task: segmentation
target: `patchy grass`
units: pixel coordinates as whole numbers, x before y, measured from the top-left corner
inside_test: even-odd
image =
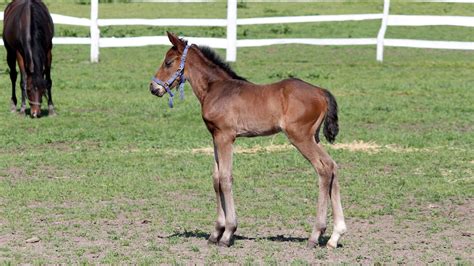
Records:
[[[468,263],[474,260],[472,234],[474,124],[473,52],[387,48],[384,64],[375,62],[375,47],[316,47],[302,44],[238,49],[238,62],[232,64],[236,72],[259,84],[295,76],[330,89],[340,103],[340,130],[336,145],[324,144],[339,165],[344,210],[350,230],[342,240],[343,247],[331,252],[323,248],[309,250],[304,247],[316,214],[317,178],[310,165],[290,146],[283,135],[265,138],[238,139],[234,158],[235,194],[239,225],[235,246],[228,250],[206,245],[208,234],[214,228],[215,200],[210,177],[213,160],[205,147],[210,147],[211,139],[200,117],[199,104],[187,86],[185,100],[176,102],[174,110],[167,107],[167,100],[154,97],[148,91],[148,82],[168,47],[114,48],[101,50],[101,63],[90,64],[88,46],[56,46],[54,50],[53,95],[59,116],[34,120],[9,113],[10,85],[5,63],[0,78],[0,262],[43,264],[50,263],[282,263],[306,264],[327,262],[368,263]],[[328,36],[333,26],[290,25],[290,32],[282,26],[247,29],[248,38],[298,35],[336,37],[352,34],[353,36],[372,36],[378,25],[361,25],[347,31]],[[127,14],[143,14],[142,17],[167,14],[173,17],[180,12],[179,4],[162,4],[168,8],[152,11],[144,4],[101,5],[104,16],[122,17]],[[312,14],[379,12],[379,6],[363,3],[309,3],[303,14]],[[296,15],[296,4],[247,4],[238,16]],[[468,8],[454,9],[453,4],[433,4],[429,7],[436,15],[446,8],[448,14],[473,15]],[[71,14],[71,5],[87,13],[87,6],[51,3],[52,12]],[[222,34],[214,29],[176,29],[186,35]],[[103,34],[114,34],[114,31],[123,31],[124,34],[145,34],[156,29],[113,29]],[[428,38],[442,38],[452,30],[443,28]],[[211,11],[225,16],[225,5],[217,4]],[[469,28],[460,28],[456,34],[473,37]],[[209,16],[191,9],[184,16]],[[413,12],[424,12],[426,5],[415,5]],[[394,9],[408,7],[402,3],[394,3]],[[25,242],[37,236],[41,240],[34,243]]]

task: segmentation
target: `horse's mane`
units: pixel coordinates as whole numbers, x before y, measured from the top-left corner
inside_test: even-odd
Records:
[[[223,60],[214,50],[207,46],[198,46],[199,49],[203,54],[206,58],[215,64],[227,73],[234,79],[246,81],[248,80],[236,74],[229,65],[225,62]]]

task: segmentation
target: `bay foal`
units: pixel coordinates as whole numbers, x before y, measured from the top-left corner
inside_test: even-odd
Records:
[[[235,139],[242,136],[247,137],[270,135],[282,131],[286,134],[289,140],[313,166],[319,175],[319,190],[317,219],[308,242],[309,247],[317,246],[319,237],[326,231],[327,207],[328,201],[331,201],[334,221],[334,230],[326,246],[335,248],[341,236],[346,232],[346,228],[341,203],[336,164],[322,147],[318,134],[324,120],[324,135],[329,142],[333,142],[338,132],[337,104],[330,92],[297,79],[289,79],[267,85],[256,85],[237,75],[209,48],[191,45],[169,32],[168,37],[173,46],[166,54],[165,58],[150,85],[151,93],[160,97],[168,92],[172,98],[171,89],[188,80],[202,107],[202,117],[213,138],[215,161],[214,165],[213,182],[217,200],[217,221],[208,241],[223,246],[228,246],[232,244],[233,235],[237,228],[237,222],[232,189],[232,149]]]

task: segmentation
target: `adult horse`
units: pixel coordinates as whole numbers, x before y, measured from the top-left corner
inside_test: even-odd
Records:
[[[52,54],[52,40],[54,33],[54,25],[46,5],[39,0],[15,0],[6,7],[4,14],[3,40],[7,53],[7,62],[10,69],[10,77],[12,85],[11,108],[11,112],[16,112],[17,99],[15,87],[17,78],[16,63],[17,61],[20,70],[21,78],[21,86],[22,100],[20,113],[24,115],[26,107],[25,99],[27,98],[30,105],[32,117],[39,117],[41,113],[41,108],[42,96],[47,92],[49,115],[55,115],[54,108],[51,92],[52,83],[50,74],[51,70]]]
[[[169,32],[168,37],[173,46],[167,53],[163,62],[152,80],[150,87],[152,94],[160,97],[168,92],[172,98],[171,89],[188,79],[202,107],[202,117],[213,138],[215,160],[213,182],[217,200],[217,219],[214,232],[209,236],[209,242],[228,247],[232,243],[233,235],[237,228],[237,223],[232,190],[232,148],[235,138],[243,136],[247,137],[268,135],[283,131],[290,141],[313,166],[319,175],[319,190],[317,219],[308,242],[309,247],[315,247],[326,229],[327,205],[331,200],[334,220],[334,229],[326,246],[335,248],[341,236],[346,232],[346,227],[341,204],[336,164],[322,147],[319,137],[320,128],[324,120],[324,135],[329,142],[333,142],[338,132],[337,104],[332,94],[326,90],[297,79],[289,79],[266,85],[256,85],[239,76],[209,48],[191,45]]]

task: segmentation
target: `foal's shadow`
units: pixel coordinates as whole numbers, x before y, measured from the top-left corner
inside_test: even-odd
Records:
[[[308,238],[294,237],[289,237],[281,235],[264,237],[249,237],[238,235],[234,235],[234,240],[246,240],[250,241],[265,240],[275,242],[291,242],[298,243],[307,242]],[[210,234],[204,232],[199,230],[189,231],[184,230],[186,231],[182,232],[178,232],[168,236],[157,236],[162,239],[167,239],[176,237],[181,238],[194,238],[206,240],[210,237]],[[318,242],[319,247],[325,247],[330,238],[329,236],[321,236]],[[342,245],[338,243],[338,247],[342,247]]]

